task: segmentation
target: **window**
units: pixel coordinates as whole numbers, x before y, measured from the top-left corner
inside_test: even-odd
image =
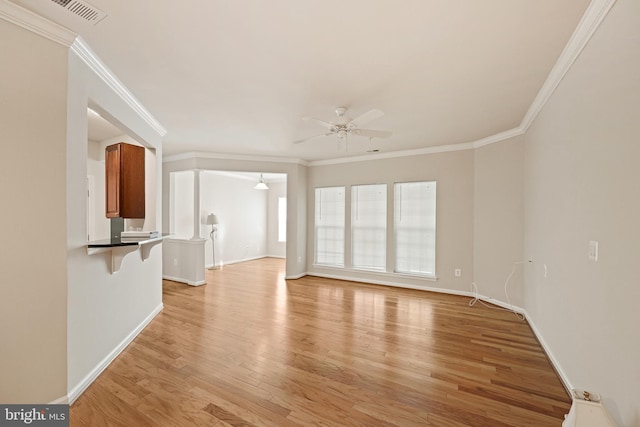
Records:
[[[286,197],[279,197],[278,200],[278,242],[286,242],[286,230],[287,214],[287,210]]]
[[[395,183],[394,188],[394,215],[395,249],[396,262],[395,271],[399,273],[418,274],[422,275],[435,276],[435,248],[436,214],[436,182],[414,182],[410,183]]]
[[[352,256],[351,265],[356,268],[380,270],[386,270],[386,228],[387,186],[383,184],[375,184],[373,185],[356,185],[351,187],[351,210]]]
[[[315,263],[323,265],[340,266],[344,266],[344,240],[345,218],[345,187],[315,188]]]

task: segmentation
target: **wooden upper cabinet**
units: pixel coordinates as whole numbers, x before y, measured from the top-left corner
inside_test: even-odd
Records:
[[[105,150],[106,190],[106,218],[145,218],[145,148],[121,142],[113,145],[107,146]]]

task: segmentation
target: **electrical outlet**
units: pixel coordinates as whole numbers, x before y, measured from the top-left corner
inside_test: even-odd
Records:
[[[546,264],[543,265],[544,273],[543,271],[544,278],[547,278],[548,276],[548,269]]]
[[[176,266],[178,265],[178,259],[175,259],[174,257],[173,261],[173,265]]]
[[[454,272],[455,277],[461,277],[461,269],[457,268],[459,269],[455,269]]]

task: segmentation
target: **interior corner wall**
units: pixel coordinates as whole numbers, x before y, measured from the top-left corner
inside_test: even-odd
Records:
[[[67,379],[67,318],[66,217],[66,126],[67,48],[0,19],[0,48],[3,58],[0,63],[0,125],[3,141],[0,163],[0,196],[3,201],[0,219],[3,226],[0,253],[2,276],[0,288],[0,358],[0,403],[49,403],[66,395]]]
[[[524,198],[523,194],[524,164],[524,135],[513,138],[476,149],[474,163],[474,190],[473,263],[474,281],[478,287],[478,294],[506,303],[510,302],[518,307],[524,307],[524,293],[522,281],[524,269],[529,267],[525,263],[515,264],[523,261],[523,242]],[[512,275],[505,291],[505,282],[513,271]]]
[[[132,138],[146,147],[155,150],[155,169],[159,179],[162,172],[162,157],[161,136],[92,69],[71,49],[68,54],[68,73],[66,77],[67,99],[65,107],[67,128],[65,153],[66,157],[66,203],[62,210],[66,212],[66,235],[61,240],[66,243],[67,288],[67,393],[72,400],[78,395],[128,342],[162,307],[162,244],[151,248],[147,259],[143,261],[140,255],[135,253],[125,256],[117,273],[111,274],[111,251],[89,255],[87,251],[86,230],[86,186],[88,149],[87,138],[87,109],[89,105]],[[161,202],[161,186],[158,178],[153,191],[156,201]],[[152,210],[159,224],[162,219],[162,210],[157,202]],[[48,166],[49,176],[53,169]]]
[[[315,166],[310,167],[307,191],[309,195],[307,221],[309,225],[307,239],[308,271],[314,274],[347,279],[421,288],[441,289],[448,292],[461,293],[469,293],[473,275],[474,155],[473,149],[425,155],[373,160],[352,163]],[[437,280],[433,281],[413,276],[393,274],[394,265],[387,265],[387,273],[369,272],[347,268],[335,268],[313,265],[314,241],[314,202],[315,188],[330,186],[346,186],[349,195],[349,186],[359,184],[388,184],[388,197],[393,197],[393,184],[397,182],[428,181],[437,181],[436,222],[436,270]],[[393,243],[391,239],[387,239],[387,253],[393,253]],[[346,248],[350,247],[350,233],[345,234]],[[454,272],[458,267],[462,272],[461,277],[455,277]]]
[[[525,202],[524,241],[525,257],[533,257],[533,262],[525,275],[525,308],[574,387],[600,393],[608,410],[620,425],[639,426],[640,422],[637,387],[640,382],[640,341],[638,333],[640,322],[638,274],[640,231],[640,180],[638,130],[640,119],[640,2],[633,0],[618,0],[528,131],[525,138]],[[599,241],[598,262],[589,260],[589,241]]]

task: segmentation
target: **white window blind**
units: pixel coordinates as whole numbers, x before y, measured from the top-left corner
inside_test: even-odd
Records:
[[[351,231],[352,235],[351,244],[352,256],[351,263],[353,267],[357,268],[379,270],[386,270],[386,227],[387,217],[386,213],[387,201],[387,186],[383,184],[373,184],[371,185],[355,185],[351,187]]]
[[[315,188],[315,264],[337,266],[344,266],[344,246],[345,224],[345,187],[326,187],[324,188]]]
[[[436,220],[436,182],[425,182],[397,183],[394,186],[394,219],[396,272],[403,273],[435,276],[435,242]]]
[[[278,200],[278,242],[286,242],[286,230],[287,210],[286,197],[279,197]]]

